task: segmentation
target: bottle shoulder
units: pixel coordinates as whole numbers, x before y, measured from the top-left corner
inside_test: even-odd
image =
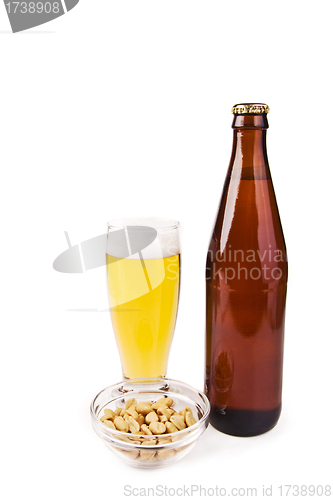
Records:
[[[285,249],[284,237],[272,181],[270,179],[260,180],[253,180],[231,179],[226,184],[221,198],[216,218],[211,240],[211,246],[219,246],[224,248],[226,244],[236,244],[248,247],[258,244],[264,245],[268,244],[277,245],[281,250]]]

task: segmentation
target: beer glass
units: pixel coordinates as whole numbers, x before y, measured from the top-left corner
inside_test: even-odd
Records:
[[[179,225],[177,221],[161,218],[125,218],[108,222],[106,258],[108,296],[112,323],[121,362],[124,378],[162,377],[166,375],[167,365],[177,316],[180,282],[180,248]]]

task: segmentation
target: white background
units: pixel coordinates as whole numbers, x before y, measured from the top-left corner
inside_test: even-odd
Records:
[[[146,488],[160,484],[173,488],[194,485],[231,488],[256,487],[260,498],[263,486],[272,486],[277,499],[279,484],[308,485],[330,484],[332,437],[332,238],[332,10],[330,1],[207,1],[81,0],[78,6],[63,17],[28,32],[12,35],[4,6],[0,4],[1,78],[0,82],[1,248],[1,449],[5,462],[0,489],[6,499],[124,498],[124,485]],[[72,245],[105,232],[106,221],[119,216],[152,215],[176,218],[182,222],[183,267],[179,314],[167,374],[202,389],[204,376],[205,260],[210,234],[230,157],[232,137],[230,111],[233,104],[248,101],[269,103],[268,154],[288,250],[290,273],[287,304],[283,412],[277,428],[263,436],[247,439],[229,437],[209,428],[186,459],[168,468],[152,470],[132,469],[118,460],[92,431],[88,405],[99,390],[121,379],[121,369],[108,313],[67,311],[71,309],[107,307],[104,268],[81,275],[64,275],[52,270],[53,260],[68,247],[63,233],[68,230]]]

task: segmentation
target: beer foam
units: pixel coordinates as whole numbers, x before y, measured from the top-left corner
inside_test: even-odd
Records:
[[[107,245],[106,253],[111,256],[120,258],[139,259],[156,259],[170,257],[180,254],[179,225],[178,221],[161,218],[139,218],[135,217],[110,221],[108,224]]]

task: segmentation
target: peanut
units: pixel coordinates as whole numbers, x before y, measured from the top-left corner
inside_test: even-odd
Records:
[[[105,415],[104,415],[100,418],[101,422],[106,422],[107,420],[111,421],[111,419],[110,419]]]
[[[157,410],[157,414],[165,416],[166,420],[170,420],[171,415],[172,415],[170,411],[167,407],[161,407]]]
[[[141,430],[142,430],[144,434],[148,435],[152,435],[152,433],[148,426],[146,424],[142,424],[141,426]]]
[[[149,428],[149,429],[153,434],[157,435],[165,433],[166,429],[166,427],[162,422],[158,422],[157,421],[150,423]]]
[[[132,406],[136,407],[137,402],[135,398],[131,398],[127,400],[125,406],[125,410],[126,410]]]
[[[167,406],[158,402],[157,402],[152,405],[152,409],[156,411],[157,410],[160,408],[166,408]]]
[[[160,422],[164,423],[164,424],[169,420],[164,416],[166,415],[161,414],[163,415],[159,415],[159,418]]]
[[[130,440],[129,442],[134,445],[141,445],[141,441],[137,440]]]
[[[178,428],[171,422],[166,422],[165,424],[167,432],[168,433],[173,433],[178,431]]]
[[[168,398],[161,398],[156,402],[159,403],[160,405],[164,405],[170,407],[173,405],[173,402],[172,398],[166,397]]]
[[[157,422],[159,419],[157,415],[154,411],[152,411],[146,415],[145,420],[146,424],[151,424],[153,422]]]
[[[111,420],[105,420],[104,422],[107,426],[113,428],[111,429],[116,429],[115,425],[114,424]]]
[[[122,450],[122,452],[126,457],[134,459],[138,458],[140,455],[140,454],[139,450],[132,450],[134,451],[128,450]]]
[[[165,460],[172,457],[176,455],[176,450],[172,449],[162,449],[157,452],[157,455],[156,455],[159,460]]]
[[[193,416],[192,411],[191,413],[187,411],[186,413],[185,420],[187,426],[190,427],[190,426],[195,424],[196,423],[196,419]]]
[[[180,415],[172,415],[170,419],[171,422],[176,426],[178,430],[182,430],[186,428],[186,425],[184,421],[181,417]]]
[[[104,414],[107,419],[113,420],[115,416],[115,413],[110,409],[104,409]]]
[[[126,413],[130,415],[136,420],[138,417],[138,413],[135,408],[136,408],[135,405],[132,405],[132,406],[126,409]]]
[[[145,417],[143,415],[139,414],[136,420],[139,423],[140,427],[145,423]]]
[[[146,415],[152,411],[152,406],[148,403],[142,402],[136,405],[136,411],[141,414],[145,416]]]
[[[141,449],[140,452],[140,456],[141,460],[148,461],[154,459],[156,452],[155,450],[151,450]]]
[[[157,439],[154,435],[151,439],[147,440],[144,442],[144,446],[156,446],[157,444]]]
[[[136,433],[140,431],[140,426],[136,420],[131,416],[130,415],[128,419],[129,429],[131,433]]]
[[[114,422],[113,422],[117,430],[121,431],[122,432],[128,432],[129,426],[128,427],[128,422],[123,419],[122,417],[118,416],[114,419]]]

